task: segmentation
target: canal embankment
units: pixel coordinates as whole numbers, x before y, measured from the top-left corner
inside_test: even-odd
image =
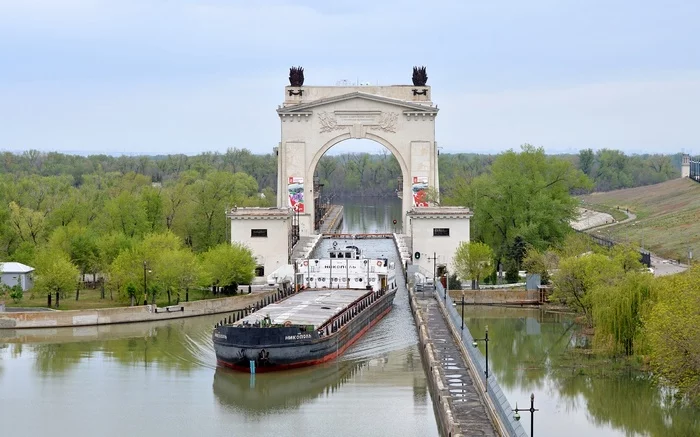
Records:
[[[489,406],[478,379],[473,377],[473,373],[465,357],[451,333],[447,321],[439,308],[439,303],[430,292],[416,293],[409,288],[409,299],[419,338],[419,344],[424,368],[436,411],[436,418],[441,435],[454,437],[469,435],[497,436],[510,435],[502,430],[502,426],[498,424],[498,417],[494,409]]]
[[[47,311],[8,312],[0,313],[0,329],[49,328],[86,326],[167,320],[238,311],[259,305],[266,299],[277,293],[277,289],[250,294],[216,299],[208,299],[190,302],[184,302],[176,305],[161,307],[155,304],[129,307],[61,311],[57,310]]]
[[[461,305],[463,297],[464,305],[542,305],[546,300],[547,296],[538,290],[510,289],[482,289],[478,290],[449,290],[448,294],[457,305]]]

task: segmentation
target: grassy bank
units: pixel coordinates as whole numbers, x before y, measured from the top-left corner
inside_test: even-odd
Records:
[[[616,210],[617,207],[626,208],[637,215],[637,220],[624,224],[603,229],[601,233],[617,241],[627,242],[644,247],[663,257],[686,261],[689,247],[696,253],[700,253],[700,185],[688,179],[677,179],[659,184],[603,193],[595,193],[582,197],[583,202],[590,205],[599,205]]]
[[[129,307],[129,303],[120,302],[116,297],[112,300],[107,291],[104,299],[101,298],[101,291],[98,289],[85,289],[80,291],[79,300],[75,300],[76,295],[74,291],[66,294],[65,298],[61,298],[59,309],[64,310],[79,310],[109,308],[122,307]],[[47,308],[47,295],[43,293],[35,293],[27,292],[21,301],[17,303],[13,302],[9,297],[0,295],[0,299],[5,301],[6,307],[39,308]],[[222,295],[214,295],[210,291],[198,290],[191,290],[189,293],[189,301],[194,301],[217,298],[227,297]],[[167,295],[165,294],[156,298],[156,304],[161,307],[168,305]],[[137,294],[136,300],[136,304],[143,304],[143,294]],[[171,300],[171,304],[176,304],[177,300],[177,296],[173,294]],[[55,294],[52,295],[52,308],[55,308]],[[182,293],[180,299],[184,302],[186,294]],[[150,296],[148,301],[150,304]]]

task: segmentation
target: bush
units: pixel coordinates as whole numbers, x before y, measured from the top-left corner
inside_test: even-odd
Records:
[[[450,289],[453,290],[461,290],[462,288],[462,284],[456,274],[453,274],[448,277],[448,284]]]
[[[23,291],[21,285],[14,285],[10,290],[9,297],[15,302],[13,303],[18,303],[22,300],[23,296]]]
[[[507,283],[516,283],[520,281],[518,267],[514,260],[508,260],[506,263],[506,268],[505,279]]]

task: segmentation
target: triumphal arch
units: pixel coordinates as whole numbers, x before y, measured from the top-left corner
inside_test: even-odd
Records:
[[[303,69],[293,67],[290,71],[290,85],[285,87],[283,102],[277,109],[281,125],[281,141],[275,149],[278,165],[277,206],[273,208],[232,208],[225,213],[231,221],[231,241],[244,244],[252,250],[257,262],[256,281],[283,281],[279,277],[292,262],[297,248],[302,249],[317,242],[315,225],[318,221],[315,211],[319,188],[314,183],[314,174],[319,160],[333,146],[347,139],[369,139],[381,144],[393,154],[401,169],[402,177],[396,193],[402,198],[403,233],[411,236],[397,236],[397,241],[408,238],[410,255],[402,254],[402,263],[414,263],[427,276],[439,275],[441,267],[449,266],[458,242],[469,241],[469,220],[472,213],[466,208],[451,207],[445,208],[429,203],[436,198],[427,194],[439,192],[438,149],[435,139],[435,118],[439,110],[432,100],[425,67],[413,67],[412,85],[375,86],[370,85],[304,86]]]
[[[333,146],[347,139],[370,139],[386,147],[398,161],[403,176],[401,185],[403,220],[412,208],[429,206],[426,197],[428,187],[439,190],[438,165],[438,150],[435,138],[435,119],[439,108],[431,101],[431,87],[426,85],[427,75],[424,66],[413,70],[413,85],[372,86],[368,85],[344,86],[305,86],[302,68],[290,68],[290,86],[285,86],[283,103],[277,110],[281,124],[281,140],[277,149],[278,167],[277,208],[290,208],[298,215],[299,231],[301,236],[314,234],[315,196],[313,178],[319,160]]]

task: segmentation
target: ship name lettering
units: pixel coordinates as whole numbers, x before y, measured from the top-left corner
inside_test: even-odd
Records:
[[[218,333],[214,333],[214,337],[221,339],[227,339],[227,336],[223,334]]]
[[[313,335],[309,334],[298,334],[296,335],[291,335],[285,336],[285,340],[294,340],[307,339],[311,339]]]

